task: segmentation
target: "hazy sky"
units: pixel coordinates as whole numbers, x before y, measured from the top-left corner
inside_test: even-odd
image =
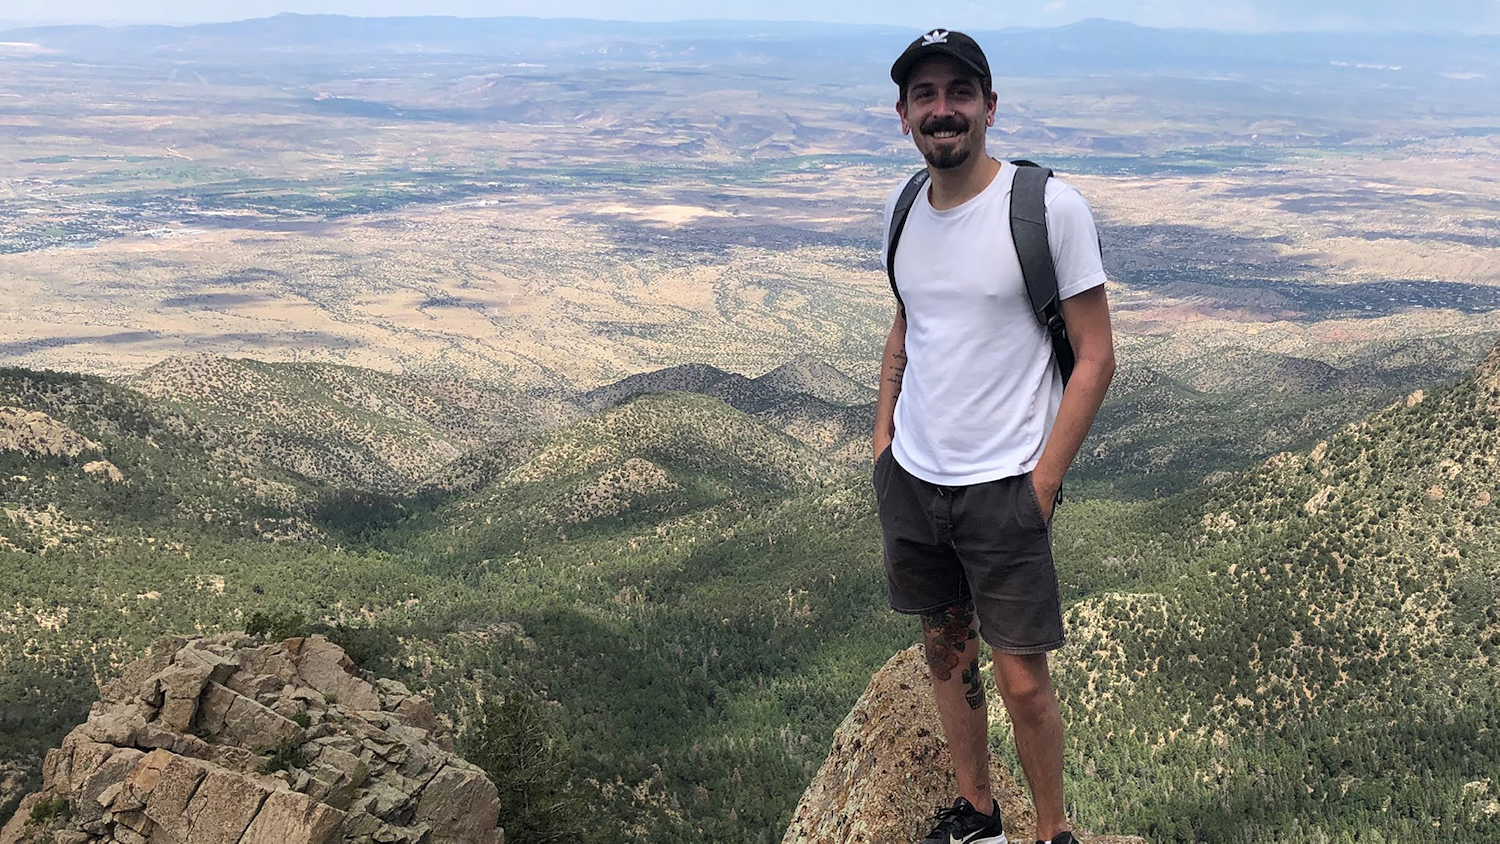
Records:
[[[469,16],[513,15],[641,20],[671,20],[696,18],[794,20],[889,24],[922,28],[938,25],[959,28],[994,28],[1009,25],[1056,25],[1091,17],[1105,17],[1154,26],[1184,26],[1223,29],[1449,29],[1470,32],[1500,32],[1500,0],[1206,0],[1020,0],[976,2],[957,1],[935,14],[929,4],[905,0],[732,0],[710,4],[696,0],[419,0],[78,0],[6,0],[0,4],[0,21],[180,22],[217,21],[269,16],[282,11],[376,16],[426,14]]]

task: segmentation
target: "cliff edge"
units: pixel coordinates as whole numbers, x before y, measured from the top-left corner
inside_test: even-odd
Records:
[[[920,646],[896,653],[877,673],[836,732],[830,754],[800,800],[782,844],[908,844],[927,832],[934,810],[951,804],[957,790]],[[991,761],[991,778],[1007,830],[1013,840],[1024,841],[1034,831],[1035,815],[1031,802],[1009,772]],[[1088,836],[1087,844],[1147,844],[1143,838]]]

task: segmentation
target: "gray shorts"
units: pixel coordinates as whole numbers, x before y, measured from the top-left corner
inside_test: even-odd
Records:
[[[1055,650],[1065,644],[1059,593],[1052,552],[1050,526],[1045,519],[1029,474],[973,485],[952,487],[938,486],[914,477],[898,464],[888,447],[875,461],[874,484],[881,524],[889,604],[896,612],[923,615],[973,600],[982,638],[1000,653],[1029,654]]]

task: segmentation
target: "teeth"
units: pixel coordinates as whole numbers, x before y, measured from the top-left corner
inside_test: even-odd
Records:
[[[941,131],[932,133],[932,137],[944,139],[955,137],[959,134],[957,131]]]

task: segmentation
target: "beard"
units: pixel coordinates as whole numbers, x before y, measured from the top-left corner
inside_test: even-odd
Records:
[[[954,146],[942,146],[922,151],[923,157],[931,168],[942,170],[957,168],[965,163],[971,155],[971,147],[967,136],[970,128],[967,121],[959,119],[934,120],[920,128],[922,133],[930,138],[934,132],[955,131],[959,133],[960,143]]]
[[[966,144],[951,148],[945,147],[923,152],[924,159],[932,168],[942,170],[957,168],[967,161],[971,152]]]

